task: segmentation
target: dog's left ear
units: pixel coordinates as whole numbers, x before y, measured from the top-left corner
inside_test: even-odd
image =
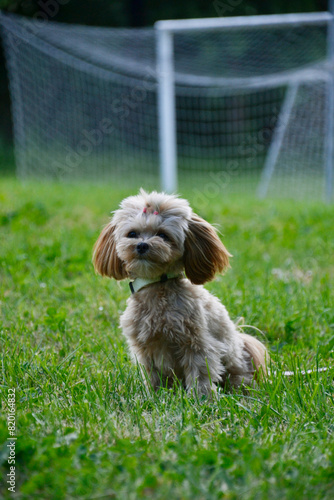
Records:
[[[127,276],[124,266],[124,262],[117,255],[114,236],[115,226],[111,220],[103,229],[99,237],[94,246],[93,258],[94,270],[103,276],[111,277],[117,280],[124,280]]]
[[[202,284],[213,279],[216,273],[221,272],[228,266],[230,254],[220,240],[214,228],[208,222],[194,214],[190,220],[186,237],[185,244],[184,260],[185,272],[190,281],[195,284]]]

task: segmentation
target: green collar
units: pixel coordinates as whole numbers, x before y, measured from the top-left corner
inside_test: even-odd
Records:
[[[149,285],[150,284],[156,283],[158,282],[163,283],[170,279],[178,278],[183,276],[184,275],[179,273],[177,274],[163,274],[159,277],[153,278],[151,279],[137,278],[133,281],[129,283],[130,289],[132,294],[136,293],[137,292],[141,289]]]

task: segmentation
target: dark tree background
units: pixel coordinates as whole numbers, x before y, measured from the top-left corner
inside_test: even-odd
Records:
[[[266,2],[259,0],[171,0],[164,2],[158,0],[22,0],[0,0],[0,8],[8,11],[27,16],[32,16],[39,12],[46,12],[53,21],[100,26],[131,27],[152,26],[154,22],[160,19],[179,19],[186,18],[266,14],[301,12],[322,11],[327,9],[327,0],[271,0]],[[3,55],[0,50],[0,143],[11,144],[12,138],[9,95]]]

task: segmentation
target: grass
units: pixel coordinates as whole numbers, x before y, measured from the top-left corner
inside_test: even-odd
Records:
[[[109,214],[128,193],[105,185],[39,183],[21,184],[10,177],[2,178],[0,193],[0,319],[2,416],[0,426],[1,493],[5,498],[82,499],[105,498],[128,499],[150,498],[159,499],[330,499],[334,497],[333,325],[334,207],[318,203],[295,203],[284,201],[256,201],[246,196],[232,196],[222,199],[217,194],[204,198],[190,190],[183,193],[203,217],[220,225],[226,246],[233,255],[232,267],[226,275],[205,286],[224,302],[234,320],[242,316],[245,325],[253,325],[264,333],[245,327],[245,331],[259,336],[269,347],[276,373],[254,390],[224,394],[212,402],[195,400],[178,387],[173,391],[163,389],[157,394],[146,394],[138,369],[130,363],[126,344],[118,327],[119,313],[124,310],[129,291],[127,283],[118,283],[95,276],[91,263],[92,246]],[[9,387],[16,389],[16,494],[7,491],[8,456],[7,399]],[[319,366],[329,366],[328,372],[302,375],[300,370]],[[296,370],[296,375],[289,378],[282,375],[283,369]]]

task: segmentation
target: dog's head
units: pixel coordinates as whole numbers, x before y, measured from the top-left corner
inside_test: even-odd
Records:
[[[216,273],[222,271],[228,264],[229,253],[219,239],[215,230],[211,225],[193,213],[187,201],[174,196],[155,192],[147,193],[141,189],[139,196],[132,196],[124,199],[111,220],[103,229],[94,247],[93,259],[95,270],[104,276],[108,276],[120,280],[127,278],[143,278],[150,279],[158,277],[165,273],[178,273],[184,270],[190,281],[195,284],[202,284],[213,279]]]

